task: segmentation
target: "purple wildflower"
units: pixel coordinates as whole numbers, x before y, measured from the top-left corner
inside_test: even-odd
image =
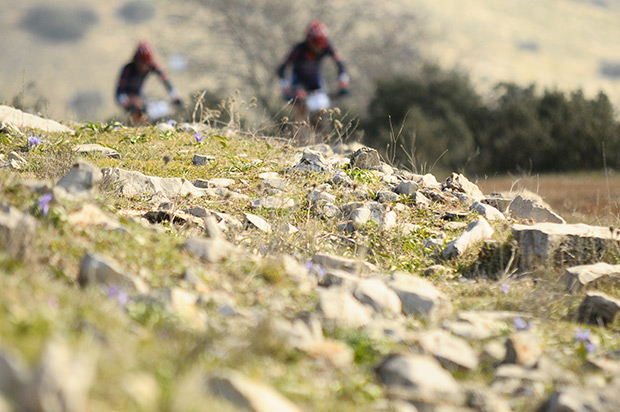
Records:
[[[505,283],[504,282],[501,286],[502,294],[507,294],[509,289],[509,285]]]
[[[170,126],[174,126],[176,125],[176,121],[172,119],[169,119],[166,123]]]
[[[120,306],[124,307],[128,302],[129,300],[129,296],[127,292],[113,285],[109,287],[107,295],[109,298],[116,299]]]
[[[520,331],[529,329],[529,325],[527,321],[520,317],[515,317],[517,318],[514,318],[513,322],[515,329]]]
[[[323,265],[316,265],[317,267],[319,280],[322,280],[326,273],[325,269],[321,266]]]
[[[590,342],[590,331],[586,329],[578,329],[573,338],[579,342]]]
[[[27,139],[27,147],[30,149],[35,147],[39,145],[45,135],[39,136],[36,135],[31,133],[29,137]]]
[[[52,193],[47,193],[43,195],[37,200],[37,202],[44,216],[48,214],[51,201],[52,201],[53,197]]]
[[[326,272],[322,265],[313,263],[312,261],[308,261],[306,264],[306,269],[310,272],[312,272],[316,273],[320,281],[326,274]]]
[[[587,342],[585,345],[586,352],[589,354],[594,352],[597,346],[590,342]]]
[[[203,138],[204,140],[204,134],[203,136],[200,132],[196,132],[194,135],[195,138],[197,143],[200,143]]]

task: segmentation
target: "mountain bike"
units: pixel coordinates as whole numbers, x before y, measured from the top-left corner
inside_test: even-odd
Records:
[[[293,132],[293,141],[296,146],[303,146],[321,143],[327,138],[331,132],[331,118],[330,114],[331,102],[345,95],[343,91],[332,93],[328,93],[323,90],[318,90],[307,92],[303,89],[298,91],[293,98],[294,121],[297,126]]]

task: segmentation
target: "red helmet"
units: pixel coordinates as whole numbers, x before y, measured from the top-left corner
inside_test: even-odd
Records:
[[[145,41],[141,41],[138,45],[134,56],[134,60],[140,60],[146,63],[153,63],[155,56],[155,50],[149,42]]]
[[[322,48],[326,47],[328,43],[328,30],[326,26],[322,22],[318,20],[312,20],[307,29],[306,36],[307,40],[312,46]]]

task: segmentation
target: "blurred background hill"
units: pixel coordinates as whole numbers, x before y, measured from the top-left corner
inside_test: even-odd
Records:
[[[261,93],[260,103],[276,105],[278,97],[274,70],[293,42],[301,40],[304,28],[311,17],[323,18],[332,31],[333,40],[350,68],[356,98],[349,104],[361,112],[373,93],[374,83],[379,78],[415,70],[425,61],[437,62],[442,68],[463,70],[482,92],[490,92],[492,86],[501,81],[565,90],[583,89],[587,97],[603,91],[617,108],[620,104],[620,0],[469,0],[385,0],[380,2],[362,1],[301,1],[297,2],[236,0],[171,1],[167,0],[58,0],[51,2],[36,0],[4,0],[0,21],[0,103],[17,103],[55,118],[74,120],[103,120],[119,114],[113,100],[113,92],[121,66],[128,61],[138,40],[149,39],[157,48],[161,62],[182,94],[186,97],[199,90],[226,95],[236,89],[249,96]],[[165,96],[164,90],[154,78],[146,85],[150,94]]]

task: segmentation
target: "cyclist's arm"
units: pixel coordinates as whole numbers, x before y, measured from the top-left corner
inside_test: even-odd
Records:
[[[170,81],[168,76],[166,72],[165,72],[156,65],[153,64],[152,71],[156,73],[161,80],[169,95],[171,99],[175,100],[179,99],[178,93]]]

